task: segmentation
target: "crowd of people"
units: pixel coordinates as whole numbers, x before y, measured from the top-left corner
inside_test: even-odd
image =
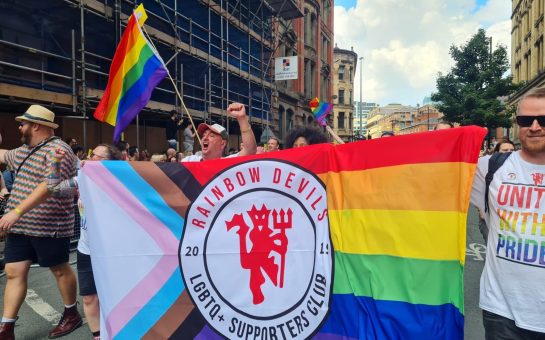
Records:
[[[193,162],[279,151],[282,143],[278,138],[270,138],[265,147],[258,147],[244,105],[232,102],[227,109],[228,114],[238,122],[242,141],[239,150],[226,153],[229,137],[226,129],[218,124],[200,123],[196,132],[202,146],[198,153],[193,154],[195,135],[190,124],[185,127],[183,145],[178,144],[175,133],[184,126],[176,114],[172,114],[167,129],[168,148],[164,154],[152,154],[122,141],[116,145],[100,144],[87,155],[74,138],[69,138],[64,141],[53,134],[58,125],[54,122],[54,112],[38,105],[31,105],[26,112],[17,117],[22,146],[12,150],[0,150],[0,163],[7,165],[8,171],[4,177],[13,176],[10,189],[0,177],[0,199],[9,198],[3,215],[0,219],[0,234],[5,237],[5,262],[6,283],[4,291],[4,303],[0,325],[0,339],[15,339],[14,328],[18,313],[26,295],[29,267],[34,262],[50,269],[55,279],[65,307],[61,320],[49,333],[50,338],[62,337],[82,325],[82,318],[78,311],[76,294],[78,285],[88,326],[95,339],[100,339],[99,319],[99,303],[91,266],[91,256],[86,231],[87,227],[82,201],[77,201],[81,216],[81,232],[77,250],[77,277],[68,262],[70,237],[73,233],[74,213],[73,205],[77,195],[76,171],[89,161],[116,160],[166,162]],[[500,227],[499,187],[504,184],[505,176],[509,176],[526,185],[538,185],[532,174],[545,175],[545,89],[539,89],[525,96],[519,103],[516,119],[522,148],[517,152],[514,144],[507,140],[498,142],[492,152],[512,152],[495,176],[489,176],[489,156],[482,157],[478,163],[470,201],[479,208],[486,231],[482,235],[488,242],[487,258],[481,281],[480,304],[487,339],[545,339],[545,291],[542,286],[545,279],[545,263],[530,265],[512,260],[507,261],[496,255],[503,237]],[[329,138],[321,129],[313,127],[298,127],[289,132],[284,141],[284,149],[329,142]],[[544,214],[539,202],[540,195],[538,201],[527,204],[528,213]],[[453,128],[452,124],[443,122],[436,126],[436,130]],[[524,237],[525,229],[517,230],[515,236]],[[545,226],[541,223],[541,236],[545,235]],[[395,137],[392,132],[381,137]],[[545,244],[544,236],[539,240]]]

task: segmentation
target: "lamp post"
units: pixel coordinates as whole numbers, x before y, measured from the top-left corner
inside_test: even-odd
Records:
[[[430,107],[428,103],[427,108],[427,131],[430,131]]]
[[[362,119],[363,111],[362,92],[362,88],[363,68],[363,57],[359,57],[360,65],[360,86],[359,93],[360,101],[358,113],[359,115],[359,138],[361,139],[363,136],[363,132]]]

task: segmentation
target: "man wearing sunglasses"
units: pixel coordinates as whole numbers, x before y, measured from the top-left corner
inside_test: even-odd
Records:
[[[482,273],[480,289],[480,306],[483,310],[483,321],[486,339],[545,339],[545,98],[545,87],[530,92],[522,98],[518,105],[516,118],[522,149],[511,154],[495,173],[489,187],[488,200],[488,210],[485,214],[486,223],[490,227],[485,265]],[[479,159],[474,181],[471,200],[481,211],[485,211],[485,177],[488,171],[489,156]]]
[[[2,319],[0,323],[0,339],[13,339],[15,323],[19,309],[24,301],[27,291],[27,281],[29,269],[32,263],[36,262],[42,267],[48,267],[54,276],[65,306],[63,315],[59,323],[49,334],[49,338],[56,338],[70,333],[82,324],[82,319],[77,309],[76,300],[76,276],[69,263],[70,239],[74,230],[74,218],[73,197],[52,197],[48,189],[48,179],[51,173],[52,165],[56,162],[54,158],[55,150],[63,150],[67,155],[59,164],[62,180],[74,177],[76,173],[76,157],[66,143],[54,135],[54,131],[58,126],[54,121],[55,116],[53,112],[39,105],[31,105],[24,114],[15,118],[20,123],[19,130],[23,146],[12,150],[0,150],[0,161],[15,171],[15,179],[10,197],[7,202],[6,213],[0,219],[0,234],[7,235],[5,246],[5,271],[7,280],[4,289]]]

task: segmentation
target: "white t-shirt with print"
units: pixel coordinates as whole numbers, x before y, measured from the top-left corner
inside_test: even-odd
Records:
[[[518,327],[545,334],[545,165],[533,165],[520,158],[520,152],[514,152],[495,174],[489,189],[489,213],[485,213],[485,220],[489,227],[488,244],[485,264],[480,282],[480,308],[513,320]],[[489,157],[482,157],[478,162],[470,201],[484,213],[485,176],[488,170]]]
[[[203,160],[202,158],[202,154],[194,154],[196,155],[192,155],[184,157],[181,161],[182,162],[199,162]],[[238,152],[237,154],[229,155],[225,157],[222,157],[222,159],[225,158],[231,158],[236,157],[238,156]]]

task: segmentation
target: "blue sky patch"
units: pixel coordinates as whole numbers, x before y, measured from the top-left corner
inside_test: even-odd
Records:
[[[347,9],[351,8],[356,6],[357,0],[337,0],[334,2],[335,6],[341,6],[346,8]],[[486,1],[484,0],[478,0],[481,1]]]
[[[473,13],[474,13],[481,9],[488,1],[489,0],[477,0],[476,3],[475,7],[473,11]]]

